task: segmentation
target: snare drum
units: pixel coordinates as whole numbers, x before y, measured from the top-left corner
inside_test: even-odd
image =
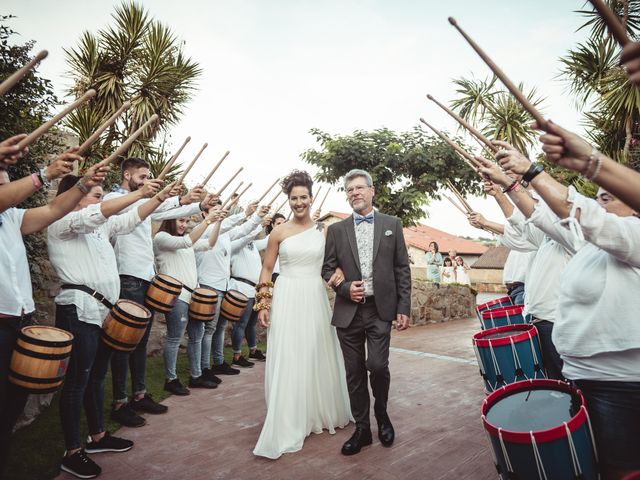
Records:
[[[215,318],[216,307],[218,299],[217,291],[209,288],[200,287],[193,290],[189,307],[189,315],[192,319],[206,322],[211,321]]]
[[[532,380],[514,383],[495,391],[486,398],[482,406],[482,421],[494,451],[496,467],[501,479],[537,480],[541,479],[566,480],[584,479],[593,480],[599,478],[597,468],[597,454],[594,447],[594,440],[589,418],[581,392],[565,383],[557,380]]]
[[[481,315],[484,311],[505,306],[509,306],[513,305],[512,299],[508,296],[504,297],[498,298],[482,304],[476,305],[476,312],[479,319],[481,319]]]
[[[117,301],[107,316],[103,324],[102,337],[104,342],[110,347],[120,351],[129,352],[134,350],[142,338],[148,325],[151,316],[151,312],[143,306],[130,300],[121,299]]]
[[[520,305],[513,305],[511,306],[504,306],[486,310],[481,313],[481,324],[483,329],[487,329],[516,324],[525,324],[527,323],[523,313],[524,306]]]
[[[221,307],[220,317],[233,322],[238,321],[241,317],[248,303],[248,298],[243,294],[236,290],[228,290],[225,294]]]
[[[537,331],[533,325],[510,325],[481,331],[473,336],[473,344],[481,375],[485,383],[486,391],[491,392],[505,385],[526,379],[542,379],[546,378],[543,368],[541,351]]]

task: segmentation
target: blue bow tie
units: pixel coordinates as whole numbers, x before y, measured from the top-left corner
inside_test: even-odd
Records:
[[[366,222],[370,224],[373,224],[374,218],[374,214],[372,211],[371,213],[365,216],[358,215],[356,214],[354,215],[355,221],[356,226],[363,222]]]

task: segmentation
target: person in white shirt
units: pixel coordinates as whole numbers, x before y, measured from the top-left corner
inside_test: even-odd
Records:
[[[459,256],[455,256],[455,278],[457,283],[465,285],[470,285],[470,280],[468,272],[469,268],[464,262],[463,258]]]
[[[33,300],[31,279],[25,246],[22,237],[41,230],[70,212],[91,188],[104,180],[109,168],[94,166],[88,170],[78,184],[63,194],[58,196],[45,206],[30,209],[8,208],[0,213],[0,269],[2,273],[0,277],[0,476],[1,478],[8,457],[11,435],[17,419],[24,409],[28,395],[27,391],[9,382],[9,369],[12,353],[21,329],[32,324],[35,305]],[[70,164],[81,157],[68,152],[59,157],[65,162]],[[5,169],[0,169],[0,182],[5,186],[9,185],[9,178]],[[44,186],[32,176],[37,188]],[[26,185],[27,192],[33,192],[32,188]]]
[[[158,272],[171,276],[183,284],[183,289],[176,303],[170,312],[166,314],[167,335],[164,348],[165,378],[165,390],[177,395],[189,395],[190,391],[180,381],[176,372],[176,366],[179,346],[186,329],[189,339],[187,347],[190,369],[189,388],[217,388],[217,383],[202,377],[201,362],[201,344],[204,333],[204,322],[190,318],[188,311],[192,291],[198,287],[198,276],[194,251],[210,250],[215,244],[219,233],[220,223],[224,216],[222,210],[218,207],[211,208],[205,219],[188,234],[186,234],[189,220],[187,217],[163,221],[158,232],[153,239],[153,244]],[[215,224],[213,232],[205,239],[200,239],[208,226]]]
[[[66,377],[60,398],[60,409],[66,452],[61,464],[61,469],[82,478],[91,478],[102,471],[85,453],[122,452],[132,448],[133,442],[111,436],[105,429],[103,419],[104,382],[113,350],[101,340],[102,324],[112,305],[117,302],[120,288],[115,255],[109,239],[117,235],[129,233],[169,196],[172,184],[160,191],[162,182],[157,180],[148,183],[141,189],[126,196],[102,202],[103,192],[101,186],[94,186],[71,213],[54,223],[48,229],[48,252],[51,263],[61,281],[62,289],[56,298],[56,326],[73,334],[74,338]],[[85,449],[81,449],[80,423],[83,406],[87,416],[90,438]],[[60,183],[57,194],[62,194],[76,183],[79,178],[68,174]],[[115,214],[142,199],[139,207],[122,215]]]
[[[232,242],[245,238],[260,224],[267,210],[263,208],[258,209],[258,203],[250,203],[244,212],[225,218],[220,227],[220,232],[216,244],[211,250],[196,252],[196,258],[199,284],[203,287],[215,289],[218,295],[215,317],[212,322],[206,322],[202,344],[202,354],[201,358],[202,376],[218,384],[222,381],[216,375],[235,375],[241,373],[224,361],[224,337],[227,321],[220,318],[221,305],[229,284],[231,265],[231,256]],[[208,237],[212,229],[210,226],[202,237]],[[249,241],[254,237],[250,237],[245,241]]]
[[[113,242],[120,276],[121,287],[120,298],[127,299],[143,304],[150,281],[155,274],[151,222],[190,216],[198,213],[216,200],[214,196],[208,194],[201,203],[200,198],[204,192],[202,188],[196,187],[183,197],[173,196],[163,203],[153,214],[127,235],[118,236]],[[126,426],[137,427],[145,425],[146,420],[135,412],[158,414],[167,412],[168,408],[154,401],[151,395],[147,393],[145,380],[146,372],[147,345],[153,321],[150,321],[142,339],[133,352],[115,352],[112,358],[113,407],[110,418]],[[135,157],[131,157],[124,160],[121,165],[121,187],[106,195],[105,200],[116,198],[140,189],[150,177],[149,165],[145,160]],[[129,403],[127,393],[127,378],[129,369],[131,373],[131,383],[132,395]],[[135,203],[130,209],[137,208]]]
[[[443,261],[443,266],[440,267],[440,282],[443,284],[450,284],[456,282],[455,271],[453,264],[453,259],[450,257],[445,257]]]

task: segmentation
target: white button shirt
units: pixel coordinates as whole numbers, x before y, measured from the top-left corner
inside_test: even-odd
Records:
[[[102,215],[100,204],[95,204],[78,211],[71,212],[48,227],[47,233],[48,239],[47,244],[50,261],[62,283],[84,285],[100,293],[113,304],[118,300],[120,292],[120,282],[114,250],[109,242],[110,238],[132,232],[141,221],[137,208],[121,215],[113,215],[107,219]],[[104,305],[87,293],[78,290],[68,289],[60,292],[55,299],[56,305],[76,305],[79,320],[101,326],[109,310]]]
[[[262,267],[262,262],[259,251],[266,246],[266,242],[260,240],[253,242],[251,241],[262,231],[262,227],[259,225],[247,236],[232,242],[231,255],[231,278],[229,282],[229,288],[239,291],[249,298],[255,298],[255,287],[241,281],[236,280],[232,277],[240,277],[251,281],[257,284],[259,280]]]
[[[171,197],[161,204],[154,212],[138,225],[130,234],[117,237],[113,242],[117,260],[119,274],[132,276],[149,282],[154,275],[154,259],[152,235],[152,222],[191,216],[200,212],[199,203],[184,206],[180,206],[178,197]],[[122,189],[106,194],[104,201],[115,198],[131,193]],[[148,199],[142,199],[122,211],[124,212],[137,208]]]
[[[23,313],[31,313],[36,309],[32,296],[32,287],[28,261],[21,231],[21,227],[25,210],[16,208],[9,208],[0,214],[0,254],[0,313],[13,316],[19,316]]]
[[[510,250],[503,269],[503,283],[508,284],[519,282],[525,283],[528,270],[537,252],[521,252],[514,250]]]

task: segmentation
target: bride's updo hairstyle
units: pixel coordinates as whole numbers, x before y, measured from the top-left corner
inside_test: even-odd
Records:
[[[313,197],[312,189],[313,185],[313,181],[310,175],[305,171],[297,170],[293,170],[290,174],[285,177],[280,183],[283,192],[289,197],[293,188],[299,186],[306,187],[309,193],[309,196]]]

